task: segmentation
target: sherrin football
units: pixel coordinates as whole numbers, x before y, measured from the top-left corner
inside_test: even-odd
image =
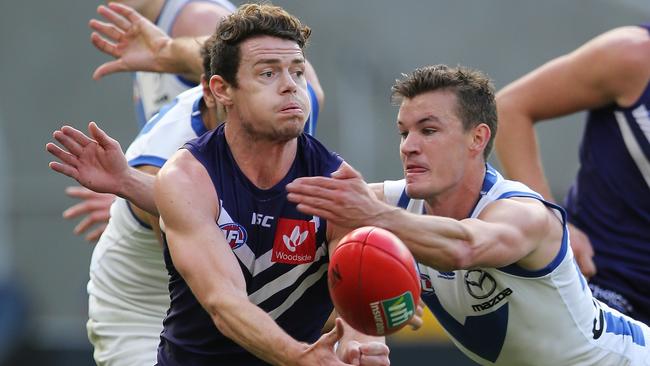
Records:
[[[405,326],[414,314],[420,297],[420,282],[415,260],[402,241],[392,233],[381,228],[368,226],[354,230],[343,237],[331,257],[328,270],[328,280],[329,292],[339,316],[355,329],[369,335],[381,336],[393,333]]]

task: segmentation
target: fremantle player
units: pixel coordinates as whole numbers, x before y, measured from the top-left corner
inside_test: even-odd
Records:
[[[267,160],[293,166],[286,174],[290,177],[306,174],[326,174],[340,165],[340,158],[328,152],[319,143],[294,128],[304,126],[304,119],[310,108],[304,75],[305,66],[301,48],[309,31],[278,7],[250,5],[228,19],[237,31],[244,24],[255,24],[249,32],[219,33],[223,43],[234,42],[214,54],[224,56],[213,67],[232,67],[221,72],[230,80],[236,80],[237,87],[218,75],[212,78],[229,92],[240,96],[221,101],[228,112],[227,124],[195,141],[221,141],[194,150],[192,143],[187,147],[199,156],[206,150],[222,150],[219,155],[207,154],[206,159],[217,159],[223,179],[217,181],[220,198],[209,211],[220,210],[217,228],[214,215],[210,227],[199,224],[206,219],[198,208],[212,201],[210,193],[206,194],[191,208],[193,218],[183,214],[180,220],[190,219],[199,226],[188,235],[213,230],[215,238],[205,238],[199,242],[183,241],[180,248],[174,246],[174,238],[187,233],[177,232],[179,217],[165,218],[164,205],[160,205],[170,250],[165,252],[171,279],[172,300],[159,351],[159,364],[213,364],[217,362],[252,364],[263,363],[257,357],[272,363],[312,363],[317,360],[338,365],[331,348],[341,331],[343,324],[312,346],[296,342],[290,336],[304,342],[315,342],[331,309],[324,274],[329,250],[324,242],[326,225],[316,218],[300,214],[284,199],[282,182],[267,188],[256,173],[269,173],[261,169],[249,170],[252,164],[249,154],[263,160],[265,168],[272,166]],[[337,350],[343,359],[362,364],[387,364],[387,349],[384,343],[343,341]],[[119,159],[106,158],[120,147],[92,124],[90,130],[97,143],[69,128],[71,139],[78,139],[80,146],[74,150],[103,150],[107,165]],[[84,151],[69,154],[49,144],[48,148],[66,164],[52,164],[53,168],[83,182],[79,163]],[[192,180],[190,189],[183,189],[183,195],[192,197],[195,190],[200,193],[207,181],[200,178]],[[282,143],[286,137],[264,134],[269,127],[300,135]],[[228,142],[228,131],[236,130],[238,124],[246,125],[247,131],[235,133],[234,145]],[[204,297],[207,286],[225,286],[216,296]],[[214,250],[225,251],[209,269],[200,263],[214,259]],[[216,282],[214,275],[235,264],[236,268],[228,277],[219,276]],[[171,199],[168,205],[186,201],[173,199],[179,195],[164,193],[159,199]],[[128,185],[135,191],[148,184],[145,178],[137,184]],[[268,107],[265,103],[281,101],[287,108]],[[200,165],[185,149],[178,154]],[[163,169],[177,169],[174,157]],[[151,202],[141,201],[138,205],[152,211]],[[183,179],[164,183],[174,189]],[[191,294],[180,272],[190,278]],[[248,281],[248,287],[239,288],[238,278]],[[294,149],[293,154],[283,154],[283,145]],[[353,338],[356,333],[346,328],[346,338]],[[249,142],[243,141],[252,133],[259,135]],[[236,200],[230,197],[236,187],[239,191]],[[93,179],[108,184],[116,179]],[[247,299],[244,291],[257,289]],[[201,247],[215,240],[216,247]],[[233,327],[242,321],[246,322],[247,327]],[[260,36],[266,32],[283,37]],[[227,255],[234,249],[238,259]],[[255,100],[247,100],[256,89]],[[194,271],[209,272],[197,277]],[[204,310],[192,293],[203,302]],[[213,86],[213,96],[220,98]],[[236,301],[236,309],[231,308],[232,301]],[[283,121],[279,126],[270,121]],[[234,34],[238,39],[228,40]]]
[[[504,88],[497,96],[501,132],[495,144],[506,175],[527,184],[551,201],[552,196],[541,166],[533,124],[542,120],[557,117],[589,109],[580,149],[580,169],[566,200],[572,247],[583,273],[590,278],[589,284],[595,297],[620,311],[650,325],[650,188],[650,50],[650,26],[617,28],[595,38],[573,52],[551,61]]]
[[[391,230],[404,241],[419,262],[423,291],[422,297],[454,342],[468,357],[484,365],[648,365],[650,361],[650,329],[644,324],[628,317],[594,299],[575,263],[570,246],[564,211],[521,183],[505,180],[486,163],[496,130],[497,120],[493,88],[487,78],[477,71],[439,65],[420,68],[395,83],[392,94],[400,105],[397,121],[405,179],[374,185],[374,193],[364,182],[359,173],[347,166],[332,174],[332,178],[317,177],[301,178],[287,186],[290,200],[298,203],[301,211],[323,217],[329,222],[353,228],[369,224]]]
[[[163,319],[169,306],[168,276],[164,266],[157,215],[152,215],[119,197],[111,209],[111,218],[93,253],[90,269],[90,280],[88,284],[89,302],[89,320],[87,324],[89,337],[95,348],[94,357],[98,364],[150,365],[154,363]],[[187,141],[215,128],[219,121],[225,121],[225,116],[209,90],[206,80],[202,77],[202,85],[191,89],[179,95],[143,128],[141,132],[128,149],[125,158],[130,166],[154,175],[171,155]],[[206,43],[202,51],[206,75],[210,73],[210,49],[216,37],[212,36]],[[314,74],[306,73],[311,105],[317,110],[319,103],[310,85],[319,81]],[[65,129],[54,136],[79,135],[83,134],[73,129]],[[304,128],[315,127],[317,121],[310,116]]]

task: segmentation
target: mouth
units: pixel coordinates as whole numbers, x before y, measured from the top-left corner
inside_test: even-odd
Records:
[[[282,113],[295,114],[300,114],[304,113],[302,108],[299,104],[295,103],[290,103],[285,105],[280,109],[281,114]]]
[[[404,170],[406,174],[414,174],[423,173],[427,171],[427,170],[425,167],[414,164],[407,164]]]

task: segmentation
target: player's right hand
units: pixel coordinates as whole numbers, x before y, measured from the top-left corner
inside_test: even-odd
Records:
[[[334,350],[336,343],[340,340],[344,333],[344,329],[342,320],[337,318],[335,326],[331,331],[321,336],[318,341],[308,347],[296,361],[295,365],[317,365],[352,366],[349,364],[345,363],[340,360]]]
[[[586,234],[572,224],[568,224],[571,245],[577,264],[584,276],[588,279],[596,274],[597,270],[594,261],[593,262],[594,251],[590,241]]]
[[[92,30],[91,41],[98,50],[115,58],[116,59],[105,63],[96,68],[92,77],[97,80],[106,75],[117,72],[138,71],[148,71],[157,72],[161,71],[156,58],[160,51],[171,43],[171,38],[153,23],[129,6],[114,2],[110,2],[106,5],[100,5],[96,11],[109,22],[93,19],[89,20],[89,25]]]
[[[77,224],[73,230],[74,235],[82,235],[86,232],[85,240],[89,242],[97,241],[105,229],[110,217],[110,208],[116,197],[115,195],[106,193],[98,193],[81,186],[68,186],[65,191],[68,196],[82,200],[67,209],[62,214],[65,219],[71,219],[85,215],[85,217]],[[93,231],[87,231],[94,226]]]

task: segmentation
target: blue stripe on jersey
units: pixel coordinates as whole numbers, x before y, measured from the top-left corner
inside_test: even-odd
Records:
[[[546,206],[561,213],[563,229],[562,241],[560,249],[553,260],[545,267],[539,270],[532,271],[522,268],[516,263],[503,267],[499,268],[500,271],[522,277],[532,278],[545,276],[553,271],[564,259],[568,250],[568,243],[569,237],[568,233],[566,213],[563,208],[555,204],[545,201],[538,195],[533,193],[527,192],[510,191],[503,194],[496,199],[501,199],[519,197],[533,198],[538,200]]]
[[[175,75],[178,81],[180,82],[188,88],[192,88],[198,85],[197,83],[184,77],[180,75]]]
[[[435,293],[423,293],[422,298],[444,328],[449,334],[466,348],[480,357],[493,362],[497,360],[504,344],[507,330],[509,309],[509,304],[506,303],[495,311],[482,315],[466,317],[464,323],[459,322],[445,310],[440,301]],[[489,330],[490,334],[486,334],[485,330]]]
[[[160,120],[164,115],[178,103],[178,98],[176,97],[173,101],[165,105],[160,109],[158,113],[153,116],[144,126],[141,130],[138,136],[146,133],[150,131]]]
[[[131,205],[132,205],[130,201],[127,200],[126,202],[127,206],[128,209],[133,218],[143,227],[147,229],[151,230],[152,228],[149,224],[143,221],[137,216],[135,214],[133,210]]]
[[[410,199],[407,194],[406,191],[406,189],[404,189],[398,201],[397,206],[404,209],[407,209]]]
[[[136,167],[145,165],[154,166],[160,168],[163,166],[166,161],[167,160],[156,156],[145,155],[141,155],[137,157],[128,161],[129,166]]]
[[[311,112],[309,117],[305,126],[305,132],[310,135],[315,136],[316,133],[319,114],[319,110],[320,108],[318,100],[314,90],[311,84],[307,82],[307,88],[309,95],[311,103]]]
[[[616,335],[627,335],[631,336],[633,343],[637,344],[641,346],[645,346],[645,341],[643,331],[639,325],[635,324],[628,320],[622,317],[617,316],[607,311],[603,311],[606,323],[606,333],[612,333]]]
[[[191,119],[191,125],[197,136],[201,136],[203,134],[208,131],[203,121],[200,109],[200,107],[203,97],[201,96],[193,103]]]

